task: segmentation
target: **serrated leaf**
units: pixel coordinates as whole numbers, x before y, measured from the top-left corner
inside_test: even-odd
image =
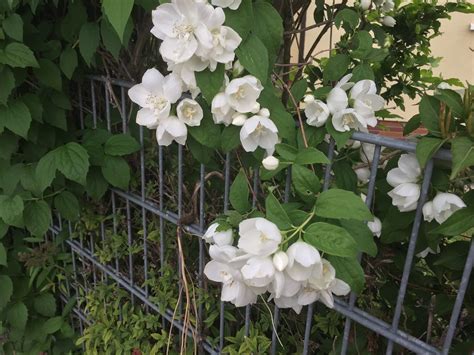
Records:
[[[45,235],[51,222],[51,211],[49,205],[44,201],[34,201],[27,204],[23,213],[26,228],[33,236],[40,237]]]
[[[346,257],[354,257],[357,255],[358,249],[357,245],[354,239],[344,228],[324,222],[318,222],[310,225],[305,231],[304,236],[304,240],[308,243],[312,245],[317,249],[331,255]]]
[[[62,317],[61,316],[57,316],[49,319],[43,324],[42,329],[46,334],[52,334],[60,330],[64,322]]]
[[[39,62],[40,67],[34,70],[35,75],[38,79],[40,83],[48,87],[50,87],[58,91],[62,91],[62,84],[61,73],[59,69],[56,64],[51,61],[47,59],[40,59]]]
[[[67,47],[61,54],[60,59],[60,67],[65,76],[69,79],[72,79],[72,77],[78,65],[78,59],[76,50],[71,47]]]
[[[245,213],[249,211],[251,207],[249,200],[249,189],[246,176],[243,170],[240,170],[239,174],[237,175],[232,184],[230,190],[230,196],[229,196],[231,204],[235,210],[241,213]]]
[[[28,312],[27,308],[23,302],[17,302],[8,309],[6,315],[7,320],[12,327],[15,328],[20,329],[24,329],[26,325],[28,318]]]
[[[28,108],[23,102],[19,100],[14,100],[16,101],[10,102],[8,106],[0,106],[0,126],[4,126],[11,131],[16,134],[26,139],[28,134],[32,119]]]
[[[290,228],[292,224],[290,219],[288,215],[274,195],[271,192],[267,197],[265,201],[266,216],[268,220],[272,221],[274,223],[278,226],[280,230],[285,230]]]
[[[103,0],[102,6],[105,14],[118,35],[121,41],[123,42],[124,34],[125,29],[133,7],[134,0]]]
[[[34,298],[34,309],[40,314],[46,317],[51,317],[55,315],[56,311],[56,300],[52,293],[44,293],[39,295]]]
[[[338,189],[331,189],[321,193],[316,202],[315,208],[316,212],[316,216],[325,218],[344,219],[351,219],[363,221],[369,221],[373,220],[373,217],[369,210],[361,198],[352,192]]]
[[[102,171],[103,175],[108,182],[112,185],[123,189],[127,189],[130,181],[130,170],[129,166],[125,160],[120,157],[110,156],[106,155],[104,159],[104,163],[102,167]]]
[[[8,265],[7,258],[7,253],[5,247],[1,241],[0,243],[0,265],[6,266]],[[0,308],[1,310],[1,306]]]
[[[13,285],[12,281],[10,277],[6,275],[0,275],[0,286],[1,284],[0,291],[0,312],[7,305],[10,300],[13,293]]]
[[[21,197],[17,195],[12,197],[3,195],[0,195],[0,217],[6,224],[11,225],[17,225],[18,218],[22,215],[24,207],[23,201]]]
[[[74,181],[85,186],[87,174],[89,167],[89,158],[86,150],[81,146],[77,143],[71,142],[57,149],[56,158],[56,162],[58,170],[62,173],[69,179]]]
[[[72,221],[78,220],[80,209],[79,202],[74,194],[68,191],[64,191],[55,197],[54,201],[54,205],[56,209],[60,212],[62,218]]]
[[[3,29],[8,36],[20,42],[23,42],[23,21],[20,15],[13,13],[5,19],[3,20],[2,25]]]
[[[87,178],[86,186],[86,190],[89,195],[96,200],[98,200],[103,197],[108,188],[108,184],[103,175],[99,167],[92,167],[89,171]]]
[[[0,86],[0,105],[6,105],[8,101],[8,99],[11,93],[15,87],[15,78],[11,70],[6,66],[2,67],[4,68],[0,68],[0,83],[2,83]]]
[[[56,157],[56,151],[51,151],[42,157],[38,163],[36,167],[35,173],[38,183],[40,190],[43,191],[49,186],[50,186],[56,175],[57,166]]]
[[[84,60],[89,67],[93,57],[99,44],[100,40],[99,28],[96,23],[89,22],[84,24],[81,28],[79,35],[79,42],[80,40],[79,46],[80,52]]]
[[[245,41],[241,43],[236,52],[238,58],[243,67],[250,73],[259,79],[262,83],[266,83],[267,81],[269,65],[268,52],[265,46],[259,38],[255,34],[250,34]]]
[[[347,73],[349,65],[351,61],[350,57],[345,54],[338,54],[329,58],[327,63],[324,69],[324,81],[327,82],[336,81],[340,79]]]
[[[0,63],[6,64],[12,67],[24,68],[31,67],[38,67],[38,63],[32,51],[28,47],[23,44],[19,43],[9,43],[2,52],[0,49]]]

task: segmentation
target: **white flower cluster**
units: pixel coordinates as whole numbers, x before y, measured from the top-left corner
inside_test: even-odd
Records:
[[[209,68],[213,72],[219,62],[228,66],[232,64],[235,57],[235,51],[243,39],[232,28],[223,25],[225,20],[225,14],[221,7],[214,7],[206,2],[187,0],[172,0],[172,2],[160,5],[152,13],[152,19],[154,26],[151,31],[152,34],[163,41],[160,47],[160,53],[168,65],[168,70],[174,73],[183,81],[184,85],[195,97],[200,91],[196,84],[195,72]],[[212,0],[213,4],[236,9],[240,4],[241,0]]]
[[[246,76],[234,79],[229,82],[226,77],[226,84],[221,92],[216,95],[212,101],[211,110],[214,122],[218,124],[242,126],[240,133],[240,140],[245,151],[253,153],[259,146],[267,152],[268,157],[272,156],[279,139],[277,127],[269,117],[270,113],[268,109],[264,108],[260,109],[260,105],[257,101],[263,89],[260,81],[255,77],[251,75]],[[273,166],[276,161],[271,161],[268,166]]]
[[[453,213],[462,208],[466,208],[466,205],[462,199],[456,195],[450,193],[438,192],[432,201],[427,202],[423,207],[423,213],[425,221],[429,221],[430,222],[434,219],[437,223],[441,224],[447,220]]]
[[[419,182],[421,175],[421,168],[415,155],[413,154],[403,154],[399,159],[397,168],[390,170],[387,175],[387,181],[394,189],[387,194],[392,198],[392,204],[398,207],[400,212],[405,212],[415,210],[420,196],[420,186]]]
[[[383,16],[381,21],[384,26],[390,27],[394,27],[397,21],[393,17],[385,14],[391,12],[395,8],[395,4],[393,0],[361,0],[360,4],[362,9],[367,10],[371,8],[372,2],[379,10]]]
[[[385,102],[383,98],[376,94],[377,90],[374,80],[362,80],[355,83],[349,81],[352,75],[350,74],[346,76],[332,89],[328,95],[326,104],[320,100],[316,100],[312,94],[305,97],[305,114],[307,118],[307,124],[312,126],[319,127],[323,126],[331,115],[334,129],[340,132],[349,131],[352,129],[366,131],[368,126],[374,127],[377,123],[376,112],[384,108]],[[350,89],[349,95],[345,92]]]
[[[281,232],[275,224],[263,218],[258,217],[245,220],[239,224],[239,236],[237,247],[233,246],[234,237],[232,229],[222,231],[217,223],[212,224],[208,229],[203,237],[210,244],[209,253],[212,260],[205,266],[204,273],[211,280],[222,284],[221,300],[230,302],[239,307],[255,303],[259,295],[270,292],[270,299],[274,299],[275,304],[281,308],[293,308],[298,314],[304,306],[319,300],[332,309],[334,303],[333,295],[341,296],[350,293],[350,286],[343,281],[336,278],[335,270],[329,262],[321,257],[318,251],[312,246],[302,241],[295,242],[285,251],[281,250],[283,238]]]

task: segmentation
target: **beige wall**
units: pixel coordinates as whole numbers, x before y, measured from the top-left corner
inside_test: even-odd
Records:
[[[474,85],[474,30],[470,31],[470,23],[474,24],[474,14],[453,13],[451,20],[442,20],[441,36],[432,41],[432,52],[435,57],[443,57],[438,67],[434,69],[435,74],[439,74],[444,78],[457,78],[464,82],[467,81]],[[407,101],[407,107],[406,112],[394,108],[394,112],[407,119],[413,116],[417,111],[417,107],[414,106],[416,102]],[[310,48],[312,43],[319,33],[319,29],[315,29],[307,32],[305,43],[306,51]],[[324,41],[321,41],[320,45],[315,52],[329,48],[329,35],[326,35]],[[296,45],[293,51],[293,62],[297,62],[298,55]],[[333,42],[337,41],[340,33],[334,28],[333,37]],[[312,18],[308,21],[307,25],[315,24]],[[314,7],[309,9],[308,14],[313,14]],[[327,56],[328,52],[320,54],[320,56]]]

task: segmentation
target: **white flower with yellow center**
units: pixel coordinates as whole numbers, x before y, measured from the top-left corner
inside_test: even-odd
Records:
[[[170,113],[171,105],[179,99],[182,93],[182,89],[181,82],[175,74],[170,74],[164,77],[157,69],[148,69],[142,77],[142,82],[132,87],[128,92],[130,99],[141,107],[137,114],[137,124],[153,129],[157,127],[160,120],[168,117]]]
[[[307,95],[304,100],[306,105],[304,110],[307,120],[307,124],[311,126],[319,127],[323,126],[326,122],[330,114],[329,108],[325,103],[320,100],[316,100],[313,95]]]
[[[260,108],[257,101],[263,89],[263,87],[258,79],[250,74],[241,78],[234,79],[226,86],[225,91],[228,103],[233,109],[241,113],[250,113],[248,112],[256,113]]]
[[[228,8],[232,10],[237,10],[239,7],[242,1],[243,0],[213,0],[211,1],[212,5],[217,6],[224,8]]]
[[[177,105],[177,115],[180,120],[189,126],[199,126],[203,117],[203,111],[199,103],[194,100],[190,99],[184,99]]]
[[[239,236],[238,247],[248,254],[262,257],[270,255],[277,251],[282,239],[280,231],[275,224],[261,217],[255,217],[257,218],[246,219],[239,224]]]
[[[170,116],[161,120],[157,128],[156,135],[158,144],[161,146],[168,146],[174,141],[183,146],[186,142],[187,136],[187,129],[185,124],[175,116]]]
[[[274,154],[275,146],[278,142],[278,130],[276,126],[270,118],[265,116],[255,115],[246,120],[241,129],[240,134],[240,140],[245,151],[249,152],[253,152],[259,147],[265,149],[268,155]]]
[[[310,276],[312,272],[322,269],[321,258],[319,252],[311,245],[302,241],[297,241],[289,247],[287,251],[288,259],[288,264],[285,270],[291,278],[297,281],[306,281]]]

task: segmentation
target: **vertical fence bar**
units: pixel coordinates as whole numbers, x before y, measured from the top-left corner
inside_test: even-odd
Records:
[[[374,150],[374,154],[372,160],[369,182],[368,187],[368,192],[366,198],[366,204],[369,209],[371,209],[372,201],[374,197],[375,193],[375,185],[378,167],[380,159],[381,151],[381,145],[376,145]],[[345,355],[347,353],[350,333],[351,325],[351,319],[347,317],[345,323],[342,346],[341,349],[341,355]],[[349,302],[349,308],[352,310],[355,304],[357,296],[354,292],[351,292]],[[358,259],[360,262],[362,254],[358,254]]]
[[[82,91],[82,87],[80,83],[78,85],[78,91],[79,109],[79,110],[80,129],[83,130],[84,130],[85,127],[84,122],[83,103]]]
[[[183,146],[178,144],[178,204],[177,209],[178,221],[182,218],[183,199]],[[178,265],[179,285],[180,293],[184,292],[184,285],[185,285],[181,271],[183,267],[184,259],[184,250],[180,250],[183,254],[181,258],[178,245],[177,247],[178,251]],[[178,315],[181,317],[183,313],[183,304],[182,297],[179,297],[178,302]],[[180,222],[178,222],[177,231],[177,238],[181,244],[181,229]],[[181,335],[181,329],[180,332]]]
[[[162,214],[164,210],[164,201],[163,197],[164,191],[164,178],[163,169],[164,171],[163,162],[163,147],[159,145],[158,150],[158,157],[159,179],[159,209]],[[162,216],[160,213],[159,220],[160,244],[160,274],[163,278],[164,275],[165,257],[165,249],[164,226],[164,221]],[[162,318],[162,327],[165,328],[166,324],[165,318]]]
[[[93,127],[94,129],[97,128],[97,106],[95,94],[95,88],[94,81],[92,78],[90,81],[91,94],[92,108],[93,123]]]
[[[455,332],[455,331],[461,310],[464,298],[469,282],[473,266],[474,258],[474,239],[471,239],[470,249],[467,257],[460,284],[451,316],[445,340],[443,345],[442,354],[444,355],[448,355]]]
[[[331,173],[334,155],[335,149],[335,142],[333,138],[331,138],[328,150],[328,156],[329,164],[326,165],[324,176],[323,191],[325,191],[329,189],[331,177]],[[305,333],[303,347],[303,355],[307,355],[309,350],[309,344],[311,333],[312,322],[314,306],[314,303],[309,305],[308,304],[306,321],[305,328]]]
[[[146,209],[142,206],[142,217],[143,239],[144,267],[144,272],[145,294],[148,298],[149,293],[148,276],[148,241],[147,214]],[[145,156],[144,137],[143,126],[139,126],[139,139],[141,148],[140,151],[140,160],[141,194],[141,201],[145,203],[146,193],[146,188],[145,165]]]
[[[131,210],[130,203],[128,199],[126,199],[126,207],[127,229],[127,244],[129,249],[128,252],[129,274],[129,283],[133,288],[134,280],[133,260],[132,245],[133,245],[132,232]],[[134,296],[132,293],[132,304],[134,304]]]
[[[104,83],[105,104],[106,114],[106,119],[107,129],[110,133],[111,131],[111,126],[110,107],[110,96],[109,92],[108,85],[107,83]]]
[[[230,180],[230,172],[231,152],[226,153],[224,174],[225,178],[224,195],[224,214],[228,211],[229,202]],[[219,351],[222,351],[224,344],[224,326],[225,304],[222,300],[220,303],[219,327]]]
[[[122,119],[122,127],[123,133],[126,133],[127,131],[127,121],[126,102],[125,98],[126,100],[125,88],[122,86],[120,87],[121,91],[121,101]]]
[[[204,278],[203,274],[204,270],[204,249],[205,247],[203,238],[199,238],[198,242],[199,244],[198,279],[198,284],[200,291],[199,295],[198,318],[197,329],[198,331],[199,351],[202,352],[202,345],[203,315],[203,303],[202,292],[204,289]],[[199,229],[201,233],[204,233],[205,225],[205,168],[204,164],[201,164],[200,169],[200,184],[199,207]]]
[[[115,192],[111,191],[112,210],[113,230],[114,237],[116,238],[117,236],[117,213]],[[119,258],[116,252],[115,259],[115,269],[118,276],[119,273]]]
[[[403,306],[403,303],[406,292],[409,277],[413,261],[417,241],[422,218],[422,209],[426,201],[430,183],[433,170],[433,161],[431,158],[426,165],[422,184],[420,197],[418,203],[414,222],[411,234],[406,258],[401,281],[391,328],[392,332],[396,332],[398,327]],[[394,344],[393,341],[389,340],[386,352],[387,355],[392,354]]]

